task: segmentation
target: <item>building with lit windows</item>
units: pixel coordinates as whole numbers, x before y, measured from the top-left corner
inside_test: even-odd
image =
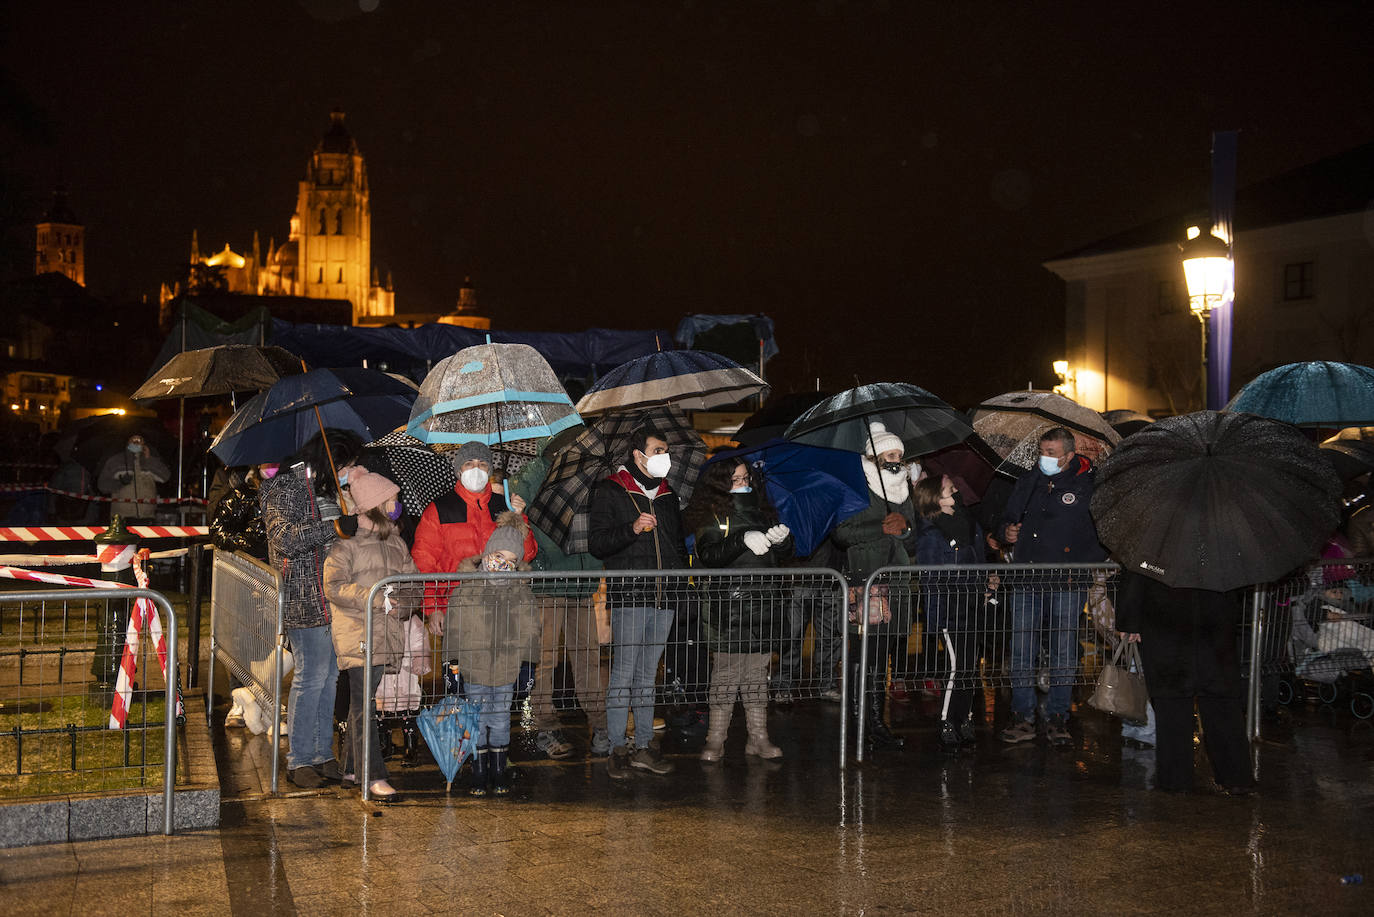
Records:
[[[68,204],[66,190],[60,188],[54,192],[50,208],[36,227],[36,249],[35,274],[60,273],[80,285],[85,286],[84,263],[84,226],[80,223]]]

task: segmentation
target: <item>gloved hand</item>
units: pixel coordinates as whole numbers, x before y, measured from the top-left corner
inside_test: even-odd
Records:
[[[430,615],[426,623],[426,628],[431,635],[438,636],[442,636],[444,631],[445,617],[444,612],[436,612]]]
[[[316,497],[315,500],[318,511],[323,521],[331,521],[339,519],[342,514],[339,506],[337,502],[325,497]]]
[[[359,527],[358,522],[358,517],[353,515],[342,516],[334,520],[335,527],[340,535],[345,538],[352,538],[357,532]]]
[[[766,531],[766,536],[771,544],[776,545],[782,543],[790,534],[790,529],[785,525],[779,524],[773,526]]]
[[[743,536],[743,540],[746,547],[756,555],[762,556],[768,553],[770,547],[770,543],[767,535],[763,532],[755,530],[747,531]]]

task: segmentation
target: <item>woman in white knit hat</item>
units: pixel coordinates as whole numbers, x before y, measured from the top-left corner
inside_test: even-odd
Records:
[[[915,552],[916,515],[911,496],[910,478],[903,462],[904,446],[901,439],[877,421],[870,423],[868,443],[862,464],[870,489],[870,507],[838,524],[832,538],[845,554],[844,572],[850,587],[851,621],[857,622],[864,609],[862,590],[869,576],[880,567],[910,565]],[[901,749],[905,742],[889,730],[883,719],[889,656],[904,658],[911,621],[910,586],[905,580],[888,577],[879,579],[870,597],[867,696],[854,702],[864,711],[866,740],[871,747]],[[856,671],[852,683],[857,685],[857,668],[861,646],[851,646],[850,659]]]

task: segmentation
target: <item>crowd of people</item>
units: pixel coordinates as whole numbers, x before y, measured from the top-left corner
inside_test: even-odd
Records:
[[[560,656],[586,719],[589,747],[613,780],[673,773],[675,766],[653,740],[665,648],[695,641],[711,649],[709,673],[700,670],[705,762],[720,762],[737,701],[744,711],[747,756],[772,760],[784,754],[768,733],[768,704],[789,704],[802,675],[803,633],[812,628],[811,697],[839,702],[839,641],[850,638],[851,682],[868,688],[851,699],[871,749],[899,750],[905,742],[888,724],[888,703],[907,677],[907,642],[916,624],[943,657],[937,744],[952,755],[973,746],[983,718],[975,715],[982,660],[994,651],[987,615],[1001,605],[1012,689],[1009,719],[996,738],[1012,747],[1043,737],[1055,746],[1068,746],[1080,627],[1094,578],[1061,570],[1030,588],[1011,588],[990,559],[1053,568],[1106,561],[1090,511],[1095,469],[1064,427],[1043,433],[1038,463],[1000,498],[966,506],[957,479],[923,473],[894,434],[874,423],[862,461],[870,505],[837,525],[816,551],[802,559],[749,462],[727,457],[708,463],[685,506],[666,481],[674,460],[664,433],[642,426],[614,472],[596,484],[588,499],[587,554],[569,553],[523,513],[549,471],[550,456],[540,455],[501,481],[488,446],[472,441],[449,453],[458,483],[416,518],[407,514],[386,471],[352,434],[329,430],[283,462],[226,475],[211,511],[218,545],[265,554],[280,575],[294,672],[288,706],[287,778],[298,787],[365,782],[374,800],[395,800],[382,750],[389,728],[369,730],[375,743],[366,757],[359,745],[370,711],[363,709],[365,678],[373,698],[419,643],[457,669],[452,684],[479,712],[468,791],[476,796],[508,794],[512,701],[529,689],[539,750],[557,760],[576,749],[553,703],[553,671]],[[1118,591],[1112,637],[1139,643],[1158,734],[1131,732],[1138,744],[1157,745],[1159,789],[1186,790],[1192,785],[1193,704],[1201,711],[1214,778],[1227,792],[1246,793],[1253,787],[1244,737],[1242,684],[1234,640],[1240,612],[1237,595],[1170,588],[1127,572]],[[850,621],[840,621],[840,604],[802,580],[783,588],[764,571],[811,566],[837,569],[849,586]],[[874,570],[915,564],[979,568],[937,589],[889,576],[862,594]],[[693,568],[694,620],[685,639],[681,591],[652,571]],[[385,576],[411,572],[462,575],[411,589],[371,590]],[[367,615],[372,615],[372,669],[366,672],[360,647]],[[504,577],[529,570],[570,572],[567,578]],[[1037,691],[1042,652],[1048,664],[1048,697]],[[867,647],[853,626],[867,609]],[[598,607],[609,612],[609,634],[599,634]],[[607,577],[600,593],[600,569],[643,574]],[[336,756],[336,719],[347,720]],[[602,661],[601,645],[609,644],[609,672]]]

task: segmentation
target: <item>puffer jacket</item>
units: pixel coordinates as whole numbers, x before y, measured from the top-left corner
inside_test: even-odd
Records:
[[[987,580],[986,574],[961,574],[933,573],[922,588],[922,604],[925,611],[927,627],[936,632],[946,626],[968,627],[973,613],[980,608]],[[975,523],[972,543],[962,543],[949,537],[933,520],[923,518],[919,523],[915,562],[924,566],[965,565],[986,564],[983,529]]]
[[[766,577],[733,573],[729,575],[701,578],[706,606],[709,638],[718,651],[730,653],[764,653],[776,648],[790,596],[783,583]],[[771,526],[757,502],[757,494],[735,495],[729,514],[700,527],[695,534],[695,551],[704,568],[727,568],[732,571],[789,566],[794,561],[791,535],[778,544],[771,545],[767,553],[758,556],[744,544],[744,534],[750,531],[764,532]]]
[[[263,560],[268,556],[261,509],[256,488],[246,480],[243,475],[235,473],[230,480],[229,488],[220,497],[211,513],[210,534],[215,547],[222,550],[239,550]]]
[[[324,561],[328,548],[338,537],[334,522],[321,519],[313,493],[303,471],[295,472],[283,471],[264,483],[258,491],[268,546],[269,561],[281,577],[285,624],[289,628],[319,627],[330,623],[330,613],[324,594]]]
[[[329,550],[324,567],[325,594],[332,611],[331,633],[339,669],[360,668],[365,662],[362,646],[366,634],[364,613],[369,591],[376,582],[388,575],[418,572],[403,540],[395,531],[385,539],[378,538],[374,530],[361,529],[353,538],[336,540]],[[373,665],[385,665],[388,671],[398,671],[405,646],[402,622],[418,609],[421,584],[397,584],[392,595],[393,614],[386,614],[382,593],[378,593],[372,612],[373,644]]]
[[[478,685],[497,686],[512,684],[518,677],[522,661],[539,662],[542,616],[527,579],[465,579],[450,593],[442,643],[445,660],[457,660],[464,680]],[[460,563],[457,572],[470,573],[477,571],[483,559],[479,554]],[[529,571],[529,563],[519,563],[516,570]]]
[[[688,566],[679,498],[664,482],[652,497],[646,494],[629,472],[622,468],[616,474],[597,483],[589,499],[588,547],[591,554],[604,562],[608,570],[684,569]],[[665,583],[660,577],[607,577],[607,607],[672,607],[682,601],[682,585]],[[635,534],[632,527],[640,512],[652,512],[659,524],[651,531]]]
[[[504,494],[493,491],[489,483],[481,492],[473,493],[459,483],[454,491],[439,498],[424,511],[416,529],[412,554],[418,569],[426,573],[452,573],[457,571],[461,562],[482,552],[487,540],[496,527],[496,518],[509,510]],[[446,582],[430,586],[426,593],[425,611],[427,615],[444,611],[453,583]],[[533,534],[526,535],[524,561],[531,561],[539,548]]]

